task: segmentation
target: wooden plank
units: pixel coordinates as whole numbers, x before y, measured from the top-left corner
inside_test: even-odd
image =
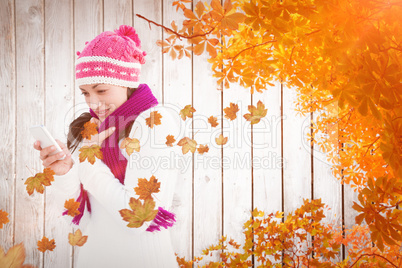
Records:
[[[222,187],[221,146],[216,145],[215,140],[216,134],[221,133],[221,111],[222,91],[217,90],[218,86],[212,74],[211,65],[207,61],[209,54],[206,52],[200,56],[194,56],[193,60],[194,72],[193,101],[196,111],[194,114],[194,138],[198,144],[208,145],[209,151],[203,154],[195,153],[194,158],[194,256],[201,256],[202,251],[213,244],[217,244],[222,235]],[[212,257],[204,256],[203,260],[199,265],[203,265],[208,261],[219,261],[219,256],[217,251]],[[219,124],[217,127],[212,127],[208,120],[210,116],[216,117]]]
[[[0,246],[6,251],[13,246],[14,226],[14,217],[15,213],[14,209],[15,185],[15,166],[16,162],[15,155],[15,143],[16,129],[15,125],[16,113],[16,105],[15,107],[16,94],[15,81],[16,83],[15,70],[15,26],[14,21],[15,17],[14,4],[13,0],[3,1],[0,11],[0,37],[0,56],[2,63],[0,66],[0,71],[2,78],[0,81],[0,113],[2,116],[0,123],[0,128],[3,134],[0,146],[0,160],[2,164],[0,167],[0,209],[8,213],[9,222],[0,229]]]
[[[104,13],[103,11],[104,31],[112,31],[117,28],[121,25],[132,25],[133,20],[132,17],[133,16],[132,11],[132,0],[103,0],[103,7]]]
[[[303,143],[307,138],[303,123],[306,120],[310,120],[310,114],[302,117],[295,112],[295,104],[297,100],[295,89],[289,89],[284,86],[282,87],[283,119],[283,132],[282,136],[283,140],[283,158],[284,168],[283,166],[284,207],[285,217],[303,204],[303,199],[311,199],[312,195],[311,155],[311,148],[306,149],[303,147]]]
[[[257,107],[258,100],[262,102],[268,110],[266,117],[262,118],[260,122],[253,125],[252,135],[253,139],[253,179],[254,201],[254,207],[265,212],[265,215],[279,211],[282,211],[282,175],[281,138],[281,87],[280,83],[276,83],[274,87],[270,87],[261,93],[255,91],[252,101],[253,105]],[[262,263],[255,260],[255,268]],[[271,262],[275,262],[274,258],[270,258]]]
[[[224,161],[223,170],[223,234],[230,239],[232,238],[243,246],[244,241],[243,224],[251,217],[252,205],[252,188],[251,165],[251,145],[250,141],[251,133],[251,124],[242,116],[248,112],[248,107],[251,103],[251,95],[250,90],[233,83],[230,88],[223,90],[223,108],[229,107],[231,103],[237,104],[239,109],[237,113],[237,118],[232,121],[228,119],[224,118],[222,128],[224,137],[228,137],[228,142],[223,147],[223,160]]]
[[[326,153],[321,151],[319,147],[315,143],[312,151],[313,157],[314,193],[313,194],[315,200],[319,198],[329,207],[324,210],[325,218],[321,221],[326,224],[332,224],[336,228],[341,228],[342,222],[342,194],[341,185],[340,181],[335,178],[332,174],[330,162],[327,159]],[[342,250],[337,257],[337,261],[342,261]],[[316,120],[319,112],[315,112],[313,115],[313,119]],[[333,107],[327,107],[328,111],[329,112],[333,111]],[[311,145],[307,141],[305,144],[305,148]],[[311,123],[306,121],[305,124],[307,125]]]
[[[173,209],[177,216],[177,224],[171,230],[172,242],[174,250],[179,256],[188,259],[192,258],[193,252],[193,235],[192,231],[193,227],[193,171],[192,164],[183,168],[183,178],[177,180],[177,185],[173,203],[174,207]],[[187,105],[192,103],[192,69],[191,60],[187,58],[179,60],[173,60],[166,54],[163,55],[163,98],[162,102],[176,108],[178,112]],[[175,20],[177,25],[181,25],[183,20],[183,16],[181,12],[176,12],[171,0],[163,0],[163,25],[170,27],[171,21]],[[187,119],[183,124],[183,136],[192,137],[192,119]],[[192,163],[188,162],[190,155],[188,153],[181,158],[186,163]]]
[[[75,65],[76,51],[82,51],[85,45],[85,42],[90,41],[103,31],[103,17],[102,0],[87,0],[83,1],[75,1],[74,6],[74,54],[72,55]],[[85,101],[85,97],[81,94],[77,86],[74,84],[74,109],[65,117],[70,118],[70,122],[85,112],[89,112],[89,107]],[[76,267],[77,263],[77,258],[80,251],[80,247],[74,247],[73,252],[74,252],[73,259],[73,267]],[[74,114],[71,116],[71,112]]]
[[[45,122],[48,129],[55,138],[67,144],[67,137],[70,120],[67,120],[66,115],[70,109],[74,107],[74,64],[72,56],[73,52],[73,7],[72,2],[67,0],[59,1],[45,0],[45,62],[46,70],[45,77],[46,89],[45,96],[46,100],[45,113]],[[47,187],[45,195],[45,235],[56,240],[56,247],[51,254],[45,254],[44,267],[69,267],[73,264],[71,256],[73,252],[72,246],[68,242],[68,233],[72,232],[73,230],[62,216],[58,206],[56,206],[56,199],[52,187]],[[65,204],[57,204],[62,207]]]
[[[44,12],[43,1],[39,0],[15,0],[16,27],[16,56],[17,98],[17,113],[16,159],[18,159],[16,166],[15,230],[15,244],[24,242],[26,253],[25,262],[35,266],[41,265],[43,260],[43,254],[37,248],[37,241],[42,239],[44,232],[44,195],[36,192],[30,196],[27,194],[25,182],[27,178],[43,171],[43,167],[36,150],[33,149],[33,145],[34,139],[29,135],[29,126],[36,124],[44,123],[44,38],[43,34],[44,28]]]
[[[162,80],[163,76],[162,71],[162,53],[161,48],[156,45],[156,41],[162,38],[162,32],[161,28],[154,26],[150,29],[148,23],[144,20],[134,15],[136,14],[140,14],[158,23],[162,23],[162,2],[158,0],[150,0],[148,1],[134,1],[133,9],[135,14],[133,14],[134,22],[134,26],[141,41],[142,50],[146,52],[146,63],[142,66],[140,79],[141,83],[145,83],[149,85],[153,93],[161,104],[163,100],[162,95]]]
[[[303,198],[311,199],[311,152],[310,148],[305,149],[303,146],[303,142],[307,139],[306,134],[303,128],[303,122],[310,119],[310,114],[303,117],[297,114],[295,110],[296,92],[294,89],[290,89],[283,86],[283,149],[284,171],[284,201],[285,215],[299,207],[303,204]]]

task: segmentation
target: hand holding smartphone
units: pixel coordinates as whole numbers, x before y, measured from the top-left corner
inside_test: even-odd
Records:
[[[36,140],[40,141],[40,145],[43,149],[52,145],[56,147],[55,151],[50,154],[53,155],[63,151],[60,147],[58,143],[56,141],[52,136],[45,126],[40,124],[41,125],[35,125],[30,127],[30,131],[32,135]],[[57,160],[61,160],[65,159],[65,156],[60,158]]]

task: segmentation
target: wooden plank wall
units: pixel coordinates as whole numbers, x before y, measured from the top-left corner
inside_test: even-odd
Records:
[[[209,144],[208,154],[189,156],[182,181],[178,182],[174,203],[174,209],[178,217],[178,224],[171,230],[175,252],[187,258],[200,255],[201,251],[218,240],[223,234],[242,242],[242,225],[250,216],[250,211],[255,208],[268,212],[284,211],[286,215],[302,204],[302,198],[321,198],[332,209],[327,212],[327,221],[340,225],[343,217],[348,226],[353,225],[354,213],[350,208],[355,195],[348,187],[343,188],[332,176],[324,155],[310,146],[305,139],[313,114],[303,117],[297,116],[294,110],[295,91],[277,83],[266,92],[251,94],[249,90],[234,84],[228,90],[218,91],[206,55],[174,61],[167,55],[163,55],[160,48],[155,45],[155,41],[164,37],[165,33],[135,16],[136,12],[168,27],[173,19],[180,23],[182,18],[171,5],[172,0],[0,0],[0,110],[2,119],[0,123],[0,208],[9,213],[10,222],[0,229],[0,246],[7,250],[13,245],[23,242],[26,249],[26,262],[40,267],[74,267],[74,257],[79,249],[71,247],[67,241],[67,234],[72,231],[61,217],[55,214],[51,186],[42,194],[27,195],[24,183],[26,179],[43,169],[38,153],[33,147],[33,139],[28,132],[29,126],[41,123],[46,125],[55,137],[65,142],[69,123],[82,112],[89,111],[84,99],[74,84],[74,64],[77,50],[81,50],[86,42],[105,30],[112,30],[123,24],[133,25],[139,34],[143,48],[148,53],[147,60],[142,72],[142,82],[149,84],[159,101],[177,110],[191,103],[195,108],[194,117],[183,123],[183,135],[196,139],[199,144]],[[260,123],[252,126],[243,117],[250,105],[256,105],[260,99],[268,109],[268,114]],[[44,235],[55,240],[57,245],[54,251],[43,254],[36,249],[36,244]],[[232,103],[239,105],[238,119],[232,121],[225,118],[223,110]],[[225,146],[217,146],[214,139],[221,133],[230,139]],[[217,116],[219,124],[217,128],[212,128],[207,122],[208,116]],[[214,254],[209,260],[218,259]]]

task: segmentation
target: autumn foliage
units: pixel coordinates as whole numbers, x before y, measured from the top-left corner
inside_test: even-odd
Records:
[[[172,3],[185,18],[181,26],[173,21],[170,27],[160,25],[142,16],[138,16],[164,29],[168,37],[156,43],[174,59],[208,52],[211,67],[220,89],[227,88],[233,83],[237,83],[254,93],[269,89],[275,81],[282,83],[285,87],[296,91],[298,96],[297,109],[301,115],[313,113],[312,135],[308,138],[328,156],[328,160],[332,165],[333,174],[343,183],[350,184],[359,194],[359,202],[352,207],[360,213],[356,218],[356,224],[367,224],[369,229],[365,230],[378,251],[360,254],[360,261],[368,256],[384,261],[385,256],[400,256],[392,249],[401,245],[402,218],[399,208],[402,197],[402,186],[400,182],[402,175],[402,64],[401,59],[402,17],[402,2],[395,0],[334,0],[324,1],[228,0],[223,1],[213,0],[208,3],[179,0]],[[249,107],[250,114],[245,118],[255,124],[265,112],[261,102],[257,107]]]

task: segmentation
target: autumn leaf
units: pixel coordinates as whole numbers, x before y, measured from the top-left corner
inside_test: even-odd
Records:
[[[233,103],[230,103],[230,106],[225,108],[224,109],[225,114],[225,118],[232,120],[236,119],[237,117],[236,113],[239,111],[238,105]]]
[[[89,121],[84,124],[84,130],[81,131],[81,134],[84,139],[91,140],[91,136],[94,135],[98,134],[97,128],[97,124],[90,121]]]
[[[73,233],[69,233],[68,237],[69,241],[69,244],[73,246],[82,246],[87,242],[88,236],[83,236],[81,230],[79,229],[77,229],[73,235]]]
[[[180,112],[180,115],[183,120],[186,120],[187,117],[190,118],[194,117],[193,116],[193,112],[197,111],[190,105],[186,105]]]
[[[138,181],[138,186],[134,188],[135,191],[138,196],[139,194],[139,199],[143,199],[144,200],[150,198],[152,198],[152,193],[157,193],[159,192],[160,184],[156,178],[152,175],[149,181],[147,179],[143,178],[139,178]]]
[[[193,153],[195,152],[197,143],[196,141],[187,137],[183,137],[177,144],[178,146],[182,146],[182,153],[185,154],[189,151],[191,151]]]
[[[265,109],[265,105],[260,101],[258,101],[257,106],[257,107],[250,105],[248,106],[249,114],[245,114],[244,117],[246,120],[251,122],[251,124],[255,124],[261,121],[259,120],[267,115],[267,109]]]
[[[148,221],[152,221],[155,217],[158,211],[154,210],[155,206],[154,200],[150,198],[144,200],[143,204],[140,199],[137,199],[131,196],[129,204],[132,209],[125,209],[119,210],[121,216],[122,216],[123,220],[129,222],[126,227],[134,228],[138,228],[142,226],[144,222]]]
[[[217,123],[217,118],[213,116],[211,116],[208,118],[208,122],[212,125],[210,126],[215,127],[219,125],[218,121]]]
[[[205,153],[209,151],[209,149],[208,145],[200,145],[197,149],[198,153],[201,154]]]
[[[53,251],[53,250],[56,246],[55,247],[55,243],[54,239],[50,240],[46,237],[44,236],[42,239],[37,242],[38,250],[42,252],[45,252],[46,250]]]
[[[3,224],[7,224],[9,221],[8,217],[8,213],[7,212],[0,209],[0,229],[4,228],[3,227]]]
[[[44,191],[44,187],[42,183],[42,182],[45,177],[43,173],[38,173],[34,175],[36,176],[30,177],[26,180],[24,184],[27,185],[26,188],[27,191],[29,195],[32,195],[35,189],[38,193],[43,193]]]
[[[175,140],[173,135],[169,135],[167,136],[166,137],[166,145],[172,147],[174,142],[177,140]]]
[[[159,111],[154,111],[150,113],[150,117],[146,118],[146,123],[148,127],[153,128],[155,124],[156,125],[160,125],[161,123],[161,121],[162,115],[157,112]]]
[[[45,168],[43,172],[44,176],[42,182],[42,184],[46,186],[50,186],[52,181],[54,181],[54,177],[55,173],[51,168]]]
[[[5,253],[4,249],[0,246],[0,267],[15,268],[35,268],[35,266],[24,264],[25,258],[26,257],[25,250],[23,243],[19,243],[19,244],[13,246]]]
[[[225,145],[227,143],[228,139],[228,137],[224,137],[221,133],[219,136],[220,137],[215,138],[215,140],[218,146],[219,145]]]
[[[140,150],[140,143],[138,139],[134,138],[131,138],[127,137],[121,142],[120,147],[120,149],[124,149],[125,148],[128,155],[130,156],[134,151],[139,152]]]
[[[87,146],[83,146],[78,150],[80,151],[79,158],[80,162],[82,162],[86,160],[86,159],[92,164],[96,163],[95,162],[95,157],[99,159],[103,159],[103,155],[101,149],[102,148],[98,145],[94,144],[89,147]]]
[[[74,198],[71,199],[67,200],[66,199],[64,206],[67,210],[67,215],[69,215],[73,217],[80,214],[80,211],[78,209],[80,205],[80,202],[76,202]]]

